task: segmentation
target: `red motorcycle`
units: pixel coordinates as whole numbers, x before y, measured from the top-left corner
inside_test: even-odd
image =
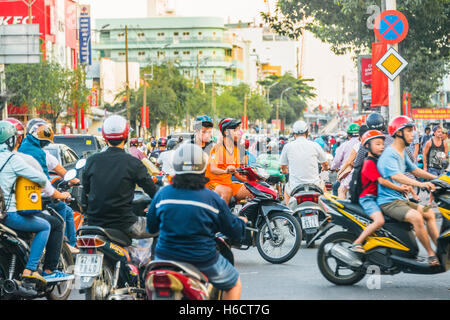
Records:
[[[238,203],[231,201],[230,206],[234,215],[247,217],[251,227],[245,240],[241,243],[235,243],[225,239],[233,247],[242,250],[246,250],[252,247],[256,246],[260,254],[266,261],[277,264],[286,262],[293,258],[300,248],[302,237],[302,231],[299,223],[289,208],[281,203],[277,191],[272,188],[269,184],[264,181],[270,176],[262,167],[245,167],[237,170],[239,174],[244,176],[248,179],[244,184],[252,195],[251,199],[245,200]]]

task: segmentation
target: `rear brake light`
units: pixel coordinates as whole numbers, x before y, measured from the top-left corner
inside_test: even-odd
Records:
[[[297,199],[297,204],[301,204],[301,203],[309,201],[309,202],[313,202],[318,203],[319,197],[319,195],[308,194],[306,195],[299,195],[294,197]]]
[[[172,274],[164,272],[156,272],[152,274],[151,273],[149,280],[149,284],[155,289],[170,289],[175,291],[179,291],[183,290],[184,287],[182,283],[177,277]]]
[[[100,247],[104,246],[106,242],[103,240],[97,237],[77,237],[77,247],[80,248],[87,248]]]

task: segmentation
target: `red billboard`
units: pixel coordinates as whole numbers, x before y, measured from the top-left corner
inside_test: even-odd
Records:
[[[39,30],[44,40],[47,41],[55,42],[55,35],[54,24],[55,0],[37,0],[31,5],[32,22],[40,25]],[[11,2],[0,2],[0,25],[19,24],[29,24],[29,14],[28,5],[23,1],[13,1]]]

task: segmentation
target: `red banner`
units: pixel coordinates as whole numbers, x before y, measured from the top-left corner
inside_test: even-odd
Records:
[[[248,116],[242,116],[242,129],[244,130],[248,130]]]
[[[389,104],[388,77],[375,65],[387,51],[387,45],[384,43],[373,43],[372,46],[372,98],[371,107],[388,106]]]

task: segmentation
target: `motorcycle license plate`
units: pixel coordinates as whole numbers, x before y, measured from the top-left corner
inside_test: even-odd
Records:
[[[74,274],[81,277],[94,277],[99,275],[101,271],[102,266],[103,254],[77,254],[76,259]]]
[[[311,216],[307,216],[301,217],[302,228],[305,229],[314,228],[318,228],[319,226],[319,222],[318,217],[317,215],[313,215]]]

